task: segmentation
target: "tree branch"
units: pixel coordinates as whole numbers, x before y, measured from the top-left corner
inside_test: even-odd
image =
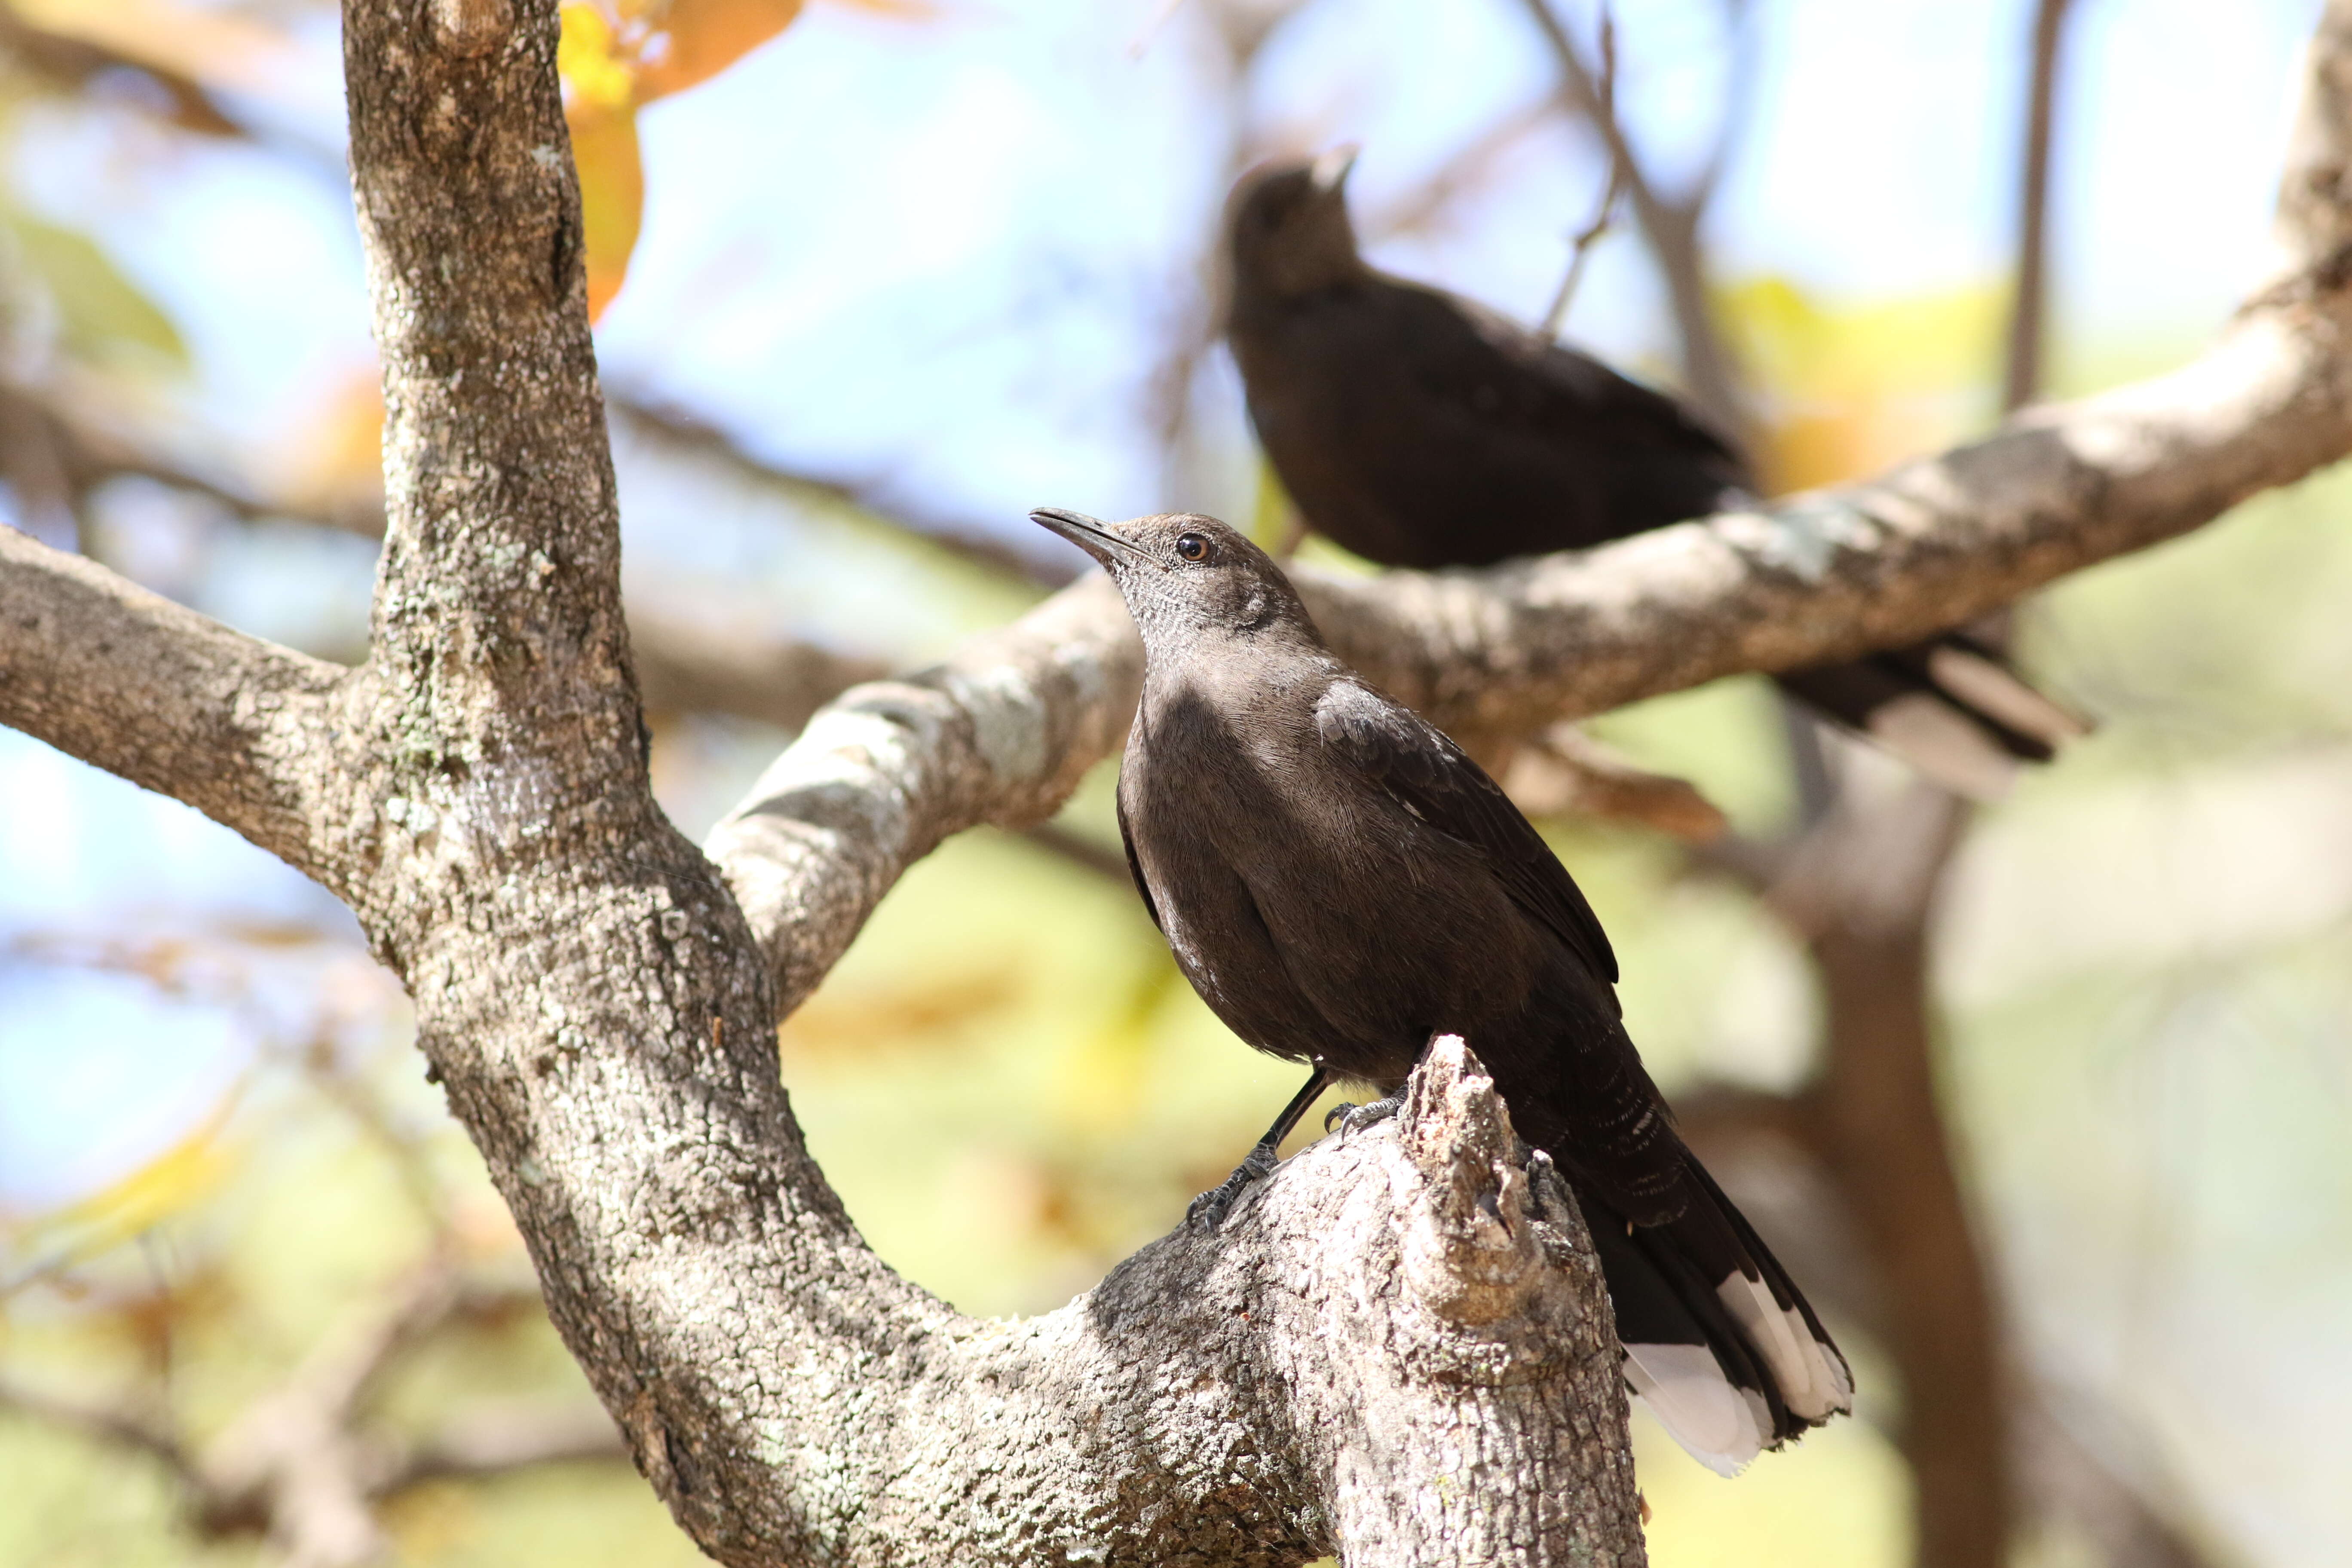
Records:
[[[2193,530],[2259,489],[2289,483],[2352,450],[2352,310],[2335,268],[2306,267],[2269,288],[2199,361],[2168,375],[2079,402],[2021,412],[1985,438],[1860,484],[1655,531],[1605,547],[1472,572],[1348,579],[1301,569],[1297,585],[1333,647],[1369,677],[1464,740],[1527,734],[1547,724],[1744,670],[1794,668],[1911,641],[1983,614],[2066,574]],[[940,670],[852,691],[816,718],[709,841],[770,953],[787,1007],[807,994],[903,868],[950,834],[982,821],[1019,828],[1048,814],[1126,729],[1139,676],[1139,649],[1118,599],[1098,575],[1081,580],[1006,629],[977,639]]]
[[[639,605],[628,613],[630,634],[646,707],[655,710],[718,712],[758,721],[788,731],[799,731],[814,712],[851,687],[887,673],[878,659],[838,653],[815,644],[791,638],[755,638],[734,627],[715,628],[677,614]]]
[[[93,1440],[136,1451],[160,1461],[183,1482],[193,1483],[198,1479],[195,1465],[175,1434],[163,1425],[131,1409],[97,1405],[44,1393],[8,1383],[0,1383],[0,1410],[74,1431]]]
[[[230,630],[120,578],[93,563],[0,526],[0,721],[150,789],[173,795],[304,870],[319,872],[336,858],[318,820],[321,805],[310,763],[333,721],[342,669]]]
[[[535,1407],[480,1409],[455,1417],[403,1454],[372,1489],[374,1496],[384,1499],[434,1481],[480,1479],[552,1465],[628,1460],[629,1453],[609,1415],[600,1407],[588,1405],[552,1410]]]
[[[935,671],[856,688],[820,712],[711,835],[706,850],[720,867],[772,964],[782,1013],[794,1009],[829,970],[897,877],[951,833],[984,821],[1018,830],[1048,817],[1122,735],[1140,688],[1140,651],[1114,588],[1093,573],[1007,627],[975,639]]]
[[[1001,541],[974,521],[920,514],[887,500],[876,482],[787,469],[753,455],[723,431],[685,414],[658,406],[645,397],[607,394],[615,428],[625,437],[665,448],[675,456],[689,456],[714,462],[753,483],[793,492],[803,500],[823,500],[861,511],[949,555],[1020,581],[1057,587],[1068,583],[1073,574],[1048,552],[1025,550]]]

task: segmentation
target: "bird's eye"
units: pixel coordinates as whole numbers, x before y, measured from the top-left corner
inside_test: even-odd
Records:
[[[1174,548],[1180,558],[1190,563],[1198,563],[1206,559],[1210,553],[1210,543],[1204,537],[1195,533],[1187,533],[1177,540]]]

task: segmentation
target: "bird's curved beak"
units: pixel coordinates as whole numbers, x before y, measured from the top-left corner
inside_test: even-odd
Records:
[[[1034,509],[1030,514],[1033,521],[1080,547],[1108,567],[1115,552],[1139,559],[1149,559],[1147,552],[1118,533],[1110,524],[1083,513],[1058,508]]]
[[[1336,193],[1342,187],[1361,151],[1360,144],[1350,142],[1334,147],[1320,154],[1310,166],[1310,181],[1316,190],[1326,195]]]

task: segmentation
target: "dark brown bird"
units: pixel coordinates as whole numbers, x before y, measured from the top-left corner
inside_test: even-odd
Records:
[[[1565,1172],[1586,1215],[1612,1298],[1628,1382],[1687,1449],[1723,1473],[1851,1405],[1851,1378],[1841,1354],[1780,1267],[1682,1142],[1619,1016],[1616,960],[1596,916],[1564,868],[1490,777],[1434,727],[1365,683],[1329,652],[1283,572],[1265,552],[1223,523],[1190,514],[1110,524],[1075,512],[1041,509],[1034,518],[1097,557],[1116,580],[1146,646],[1146,679],[1118,783],[1118,816],[1135,883],[1185,973],[1212,1009],[1250,1046],[1314,1068],[1308,1082],[1229,1183],[1194,1204],[1193,1218],[1213,1226],[1273,1161],[1281,1138],[1330,1079],[1369,1083],[1387,1098],[1350,1113],[1356,1126],[1386,1113],[1433,1035],[1462,1035],[1492,1073],[1519,1131]]]
[[[1237,184],[1226,217],[1233,288],[1227,332],[1263,447],[1307,524],[1349,550],[1383,564],[1433,570],[1589,546],[1750,501],[1751,475],[1734,447],[1673,399],[1474,303],[1373,269],[1360,258],[1343,195],[1352,154],[1262,167]],[[1956,632],[1895,651],[1780,677],[1783,687],[1840,723],[1874,739],[1955,792],[1979,798],[2000,794],[2021,761],[2046,761],[2084,725],[2022,681],[1990,647]]]

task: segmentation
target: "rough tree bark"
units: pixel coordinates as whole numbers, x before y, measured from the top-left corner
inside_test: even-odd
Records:
[[[369,664],[346,672],[231,633],[22,536],[0,531],[0,720],[213,814],[341,896],[415,999],[422,1049],[516,1215],[556,1323],[676,1518],[728,1563],[1241,1562],[1639,1563],[1641,1548],[1603,1300],[1576,1218],[1541,1163],[1522,1160],[1491,1089],[1465,1049],[1434,1050],[1405,1118],[1287,1162],[1214,1237],[1179,1231],[1061,1311],[1019,1324],[966,1320],[897,1277],[864,1246],[803,1149],[776,1069],[772,1033],[908,863],[961,826],[1035,821],[1118,737],[1139,663],[1124,615],[1095,578],[926,676],[858,689],[820,716],[702,856],[650,801],[618,582],[613,488],[583,306],[577,204],[555,83],[553,5],[525,0],[352,0],[344,15],[354,183],[385,370],[388,527]],[[1789,666],[1916,636],[2074,568],[2177,533],[2352,448],[2344,109],[2335,85],[2352,71],[2352,0],[2335,0],[2322,26],[2313,104],[2289,178],[2287,268],[2196,367],[2125,393],[2021,417],[1987,441],[1856,488],[1569,557],[1477,574],[1305,585],[1336,642],[1381,680],[1458,729],[1505,733],[1739,668]]]

